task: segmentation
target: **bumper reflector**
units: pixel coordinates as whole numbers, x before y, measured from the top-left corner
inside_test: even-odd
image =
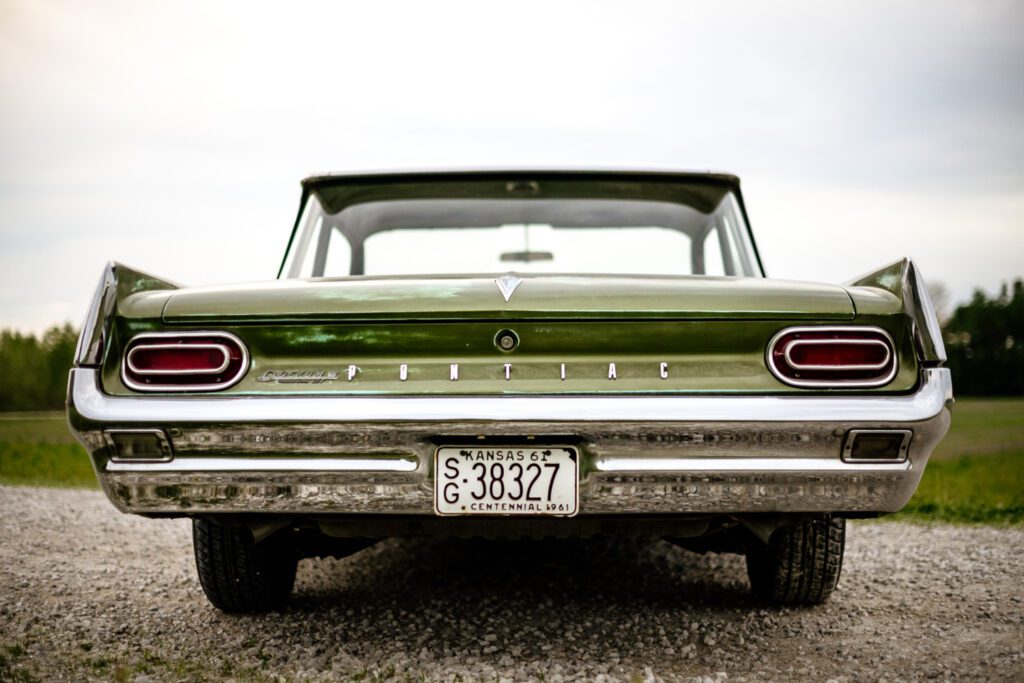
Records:
[[[906,461],[912,436],[911,430],[852,430],[847,434],[841,458],[846,462],[861,463],[900,462]]]

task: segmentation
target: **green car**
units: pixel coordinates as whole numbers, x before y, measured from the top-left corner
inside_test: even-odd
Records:
[[[209,600],[223,611],[278,609],[289,596],[301,557],[351,554],[382,538],[418,536],[498,537],[657,536],[694,550],[745,553],[753,592],[778,605],[825,601],[840,577],[846,519],[898,511],[913,494],[932,450],[948,429],[952,388],[935,312],[916,267],[904,258],[842,286],[767,279],[751,233],[737,177],[718,174],[548,171],[490,171],[322,176],[304,180],[301,207],[275,281],[192,289],[115,264],[107,265],[86,320],[69,384],[68,415],[72,430],[90,453],[102,489],[119,510],[151,517],[190,516],[199,578]]]

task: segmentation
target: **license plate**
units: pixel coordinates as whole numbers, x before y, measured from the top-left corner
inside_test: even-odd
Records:
[[[576,448],[560,446],[525,447],[511,446],[503,447],[452,446],[438,448],[435,455],[435,511],[440,515],[538,515],[571,516],[576,514],[578,505],[579,458]]]

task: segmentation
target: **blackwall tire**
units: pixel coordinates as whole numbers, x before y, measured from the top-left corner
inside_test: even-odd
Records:
[[[271,537],[257,544],[248,528],[228,526],[206,519],[193,519],[193,539],[197,570],[201,586],[210,602],[222,611],[236,613],[255,613],[281,609],[292,591],[298,560],[297,556],[281,537]]]
[[[747,568],[754,595],[759,599],[770,604],[791,606],[820,604],[826,601],[836,586],[840,576],[845,543],[845,518],[823,517],[779,530],[773,534],[770,544],[754,543],[747,550]]]

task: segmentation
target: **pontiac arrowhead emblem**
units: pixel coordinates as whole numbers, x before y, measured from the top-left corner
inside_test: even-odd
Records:
[[[496,279],[495,282],[506,302],[508,302],[516,289],[522,283],[522,279],[512,274],[507,274]]]

